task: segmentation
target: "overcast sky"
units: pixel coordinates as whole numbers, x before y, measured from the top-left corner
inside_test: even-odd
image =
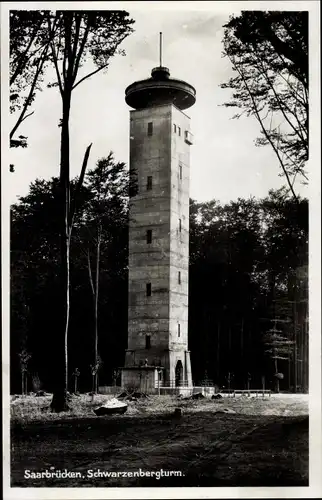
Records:
[[[112,59],[107,73],[99,73],[83,83],[73,92],[71,119],[71,176],[78,175],[85,149],[89,143],[93,143],[90,159],[89,168],[93,167],[98,159],[108,155],[110,150],[114,151],[116,160],[128,163],[129,147],[129,109],[124,100],[124,89],[134,81],[149,77],[152,68],[159,64],[159,32],[163,31],[163,64],[170,69],[171,76],[185,80],[196,88],[197,96],[196,104],[186,112],[191,118],[191,128],[196,142],[191,148],[191,197],[201,202],[215,198],[223,202],[249,196],[264,197],[270,188],[279,188],[283,181],[280,177],[277,159],[269,147],[255,148],[254,141],[259,134],[259,125],[254,118],[230,119],[236,111],[220,106],[230,98],[231,92],[220,88],[220,84],[227,81],[233,73],[228,59],[222,57],[223,26],[233,12],[219,13],[214,9],[207,11],[156,11],[142,8],[129,11],[135,22],[135,32],[123,42],[122,47],[127,52],[125,57],[117,56]],[[15,201],[17,196],[27,194],[29,183],[37,177],[48,178],[59,174],[59,149],[60,131],[58,124],[61,114],[61,100],[57,88],[45,89],[37,95],[33,108],[36,114],[26,120],[18,132],[28,136],[28,148],[10,151],[10,163],[15,163],[15,173],[10,175],[10,200]],[[298,186],[301,193],[306,195],[306,189]]]

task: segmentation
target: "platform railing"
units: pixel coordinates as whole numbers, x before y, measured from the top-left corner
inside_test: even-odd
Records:
[[[187,380],[178,381],[172,380],[164,382],[162,381],[156,382],[155,387],[156,388],[161,388],[159,389],[166,388],[183,388],[193,387],[193,384],[189,383]]]

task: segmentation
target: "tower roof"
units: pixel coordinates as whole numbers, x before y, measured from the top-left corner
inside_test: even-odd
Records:
[[[151,73],[151,77],[147,79],[135,82],[128,86],[125,91],[125,101],[131,108],[140,109],[158,105],[171,103],[181,110],[187,109],[195,103],[196,99],[196,91],[194,87],[188,83],[181,80],[170,78],[170,73],[168,68],[160,66],[153,69]]]
[[[188,83],[181,80],[170,78],[170,70],[162,65],[162,33],[160,33],[160,62],[159,66],[152,69],[151,77],[147,79],[135,82],[128,86],[125,91],[125,100],[127,104],[133,108],[138,109],[146,108],[157,105],[168,104],[173,104],[181,110],[187,109],[195,103],[196,97],[196,91],[193,86]]]

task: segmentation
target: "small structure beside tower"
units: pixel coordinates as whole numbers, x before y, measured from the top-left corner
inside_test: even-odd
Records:
[[[188,349],[188,284],[189,262],[189,205],[190,149],[193,139],[190,130],[190,118],[183,112],[195,103],[196,93],[195,88],[186,82],[171,78],[169,69],[162,66],[162,36],[160,32],[160,65],[152,70],[150,78],[136,82],[127,87],[125,94],[126,103],[134,109],[130,111],[130,174],[137,182],[136,194],[130,198],[129,244],[129,294],[128,317],[128,346],[122,371],[122,387],[136,387],[150,394],[160,387],[192,387],[190,353]]]

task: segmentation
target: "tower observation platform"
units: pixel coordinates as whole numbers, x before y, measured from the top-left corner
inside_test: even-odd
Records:
[[[125,100],[128,105],[135,109],[144,109],[150,107],[166,104],[172,104],[182,111],[191,107],[196,102],[196,92],[193,86],[188,83],[181,80],[170,78],[170,73],[168,68],[161,66],[152,69],[151,77],[147,79],[135,82],[127,87],[125,93]]]

